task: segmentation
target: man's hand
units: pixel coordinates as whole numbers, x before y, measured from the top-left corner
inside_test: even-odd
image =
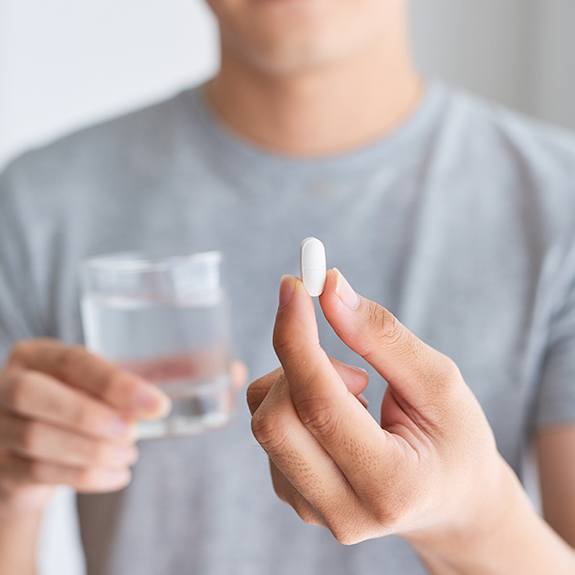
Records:
[[[14,347],[5,367],[0,373],[0,573],[36,573],[36,547],[44,508],[57,485],[68,485],[81,492],[100,492],[118,490],[130,481],[130,467],[136,460],[134,424],[137,420],[161,417],[169,410],[169,400],[158,388],[136,374],[109,363],[79,346],[70,347],[56,341],[44,339],[21,342]],[[230,375],[235,390],[246,382],[246,369],[240,362],[233,362]],[[173,363],[160,369],[179,370],[179,365]],[[158,365],[149,373],[158,376]]]
[[[517,479],[497,451],[493,434],[480,406],[452,360],[419,340],[386,309],[357,295],[337,270],[330,270],[320,303],[324,314],[338,336],[360,356],[366,359],[389,384],[381,405],[380,422],[376,421],[356,398],[367,385],[367,378],[327,357],[320,346],[312,301],[298,279],[286,276],[282,281],[273,344],[283,367],[252,383],[248,390],[253,433],[270,458],[273,485],[279,497],[289,503],[307,523],[327,526],[340,543],[349,544],[394,533],[401,535],[413,543],[432,573],[541,573],[552,564],[556,573],[571,573],[574,563],[572,551],[534,514]],[[529,555],[519,550],[533,542]]]
[[[42,339],[22,342],[14,347],[5,367],[0,373],[0,504],[16,505],[21,509],[42,507],[56,485],[63,484],[84,492],[117,490],[130,481],[130,465],[136,461],[137,453],[134,444],[133,422],[138,419],[161,417],[169,408],[169,401],[158,389],[137,376],[112,365],[81,347],[70,347],[53,340]]]

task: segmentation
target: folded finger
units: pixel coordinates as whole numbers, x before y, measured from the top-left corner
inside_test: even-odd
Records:
[[[368,375],[367,371],[340,361],[334,358],[329,358],[336,371],[340,376],[350,392],[358,398],[362,405],[367,406],[367,402],[361,394],[368,385]],[[259,406],[273,385],[279,378],[283,376],[283,368],[278,368],[256,380],[248,387],[247,400],[250,411],[252,415]]]
[[[341,471],[333,460],[301,422],[290,398],[288,386],[285,381],[280,379],[272,388],[254,415],[252,421],[252,429],[255,437],[267,453],[272,462],[296,491],[324,518],[327,525],[338,523],[341,509],[359,506],[357,498]]]
[[[313,525],[325,525],[323,518],[320,515],[309,503],[289,482],[283,474],[270,459],[269,464],[274,490],[280,499],[292,507],[297,514],[306,524]]]
[[[108,405],[43,373],[22,369],[8,369],[3,373],[0,388],[0,407],[6,410],[24,417],[50,423],[94,437],[113,438],[130,437],[133,433],[133,426]]]
[[[16,455],[12,455],[6,463],[6,482],[18,485],[64,485],[69,486],[81,492],[90,493],[115,491],[124,487],[128,484],[131,478],[131,473],[128,467],[109,468],[99,467],[83,468],[61,465],[27,458]]]
[[[76,434],[64,429],[40,422],[33,422],[19,417],[6,414],[0,414],[0,448],[7,449],[26,457],[57,464],[81,467],[95,466],[112,467],[131,465],[136,461],[137,453],[135,446],[131,443],[125,442],[114,442],[99,440]]]
[[[233,389],[238,390],[244,387],[246,383],[248,375],[247,367],[243,363],[238,361],[234,361],[231,365],[230,370],[230,376],[232,383]]]
[[[14,348],[9,360],[9,365],[44,373],[102,400],[114,408],[131,417],[142,418],[163,416],[169,409],[169,400],[159,389],[135,374],[115,366],[81,346],[67,346],[58,341],[49,339],[38,339],[19,343]]]

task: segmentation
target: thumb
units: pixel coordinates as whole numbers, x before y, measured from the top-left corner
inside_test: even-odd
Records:
[[[423,342],[404,326],[384,307],[357,294],[337,268],[328,272],[324,291],[320,299],[321,306],[325,317],[341,340],[353,350],[369,362],[390,385],[393,391],[397,393],[413,407],[420,408],[443,402],[448,392],[462,383],[462,377],[455,363],[446,356]]]

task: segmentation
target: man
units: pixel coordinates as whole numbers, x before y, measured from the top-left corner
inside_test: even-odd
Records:
[[[5,364],[0,384],[1,428],[0,573],[32,574],[38,523],[55,483],[77,487],[82,536],[90,575],[329,573],[525,573],[572,572],[575,536],[575,344],[575,146],[569,138],[419,78],[409,56],[405,1],[211,0],[221,30],[222,64],[215,79],[168,101],[78,133],[17,160],[3,174],[0,199],[0,335]],[[327,362],[317,343],[311,305],[295,279],[284,280],[274,340],[285,371],[263,377],[250,389],[255,434],[271,455],[275,489],[310,522],[326,524],[343,544],[370,540],[351,547],[340,544],[328,530],[306,526],[273,495],[267,463],[249,432],[249,414],[242,408],[229,428],[191,439],[143,443],[131,483],[128,468],[136,456],[126,417],[158,417],[166,407],[163,399],[145,383],[72,345],[81,343],[76,276],[79,261],[94,254],[162,246],[182,250],[222,249],[226,256],[238,355],[257,376],[277,367],[271,344],[277,277],[295,269],[299,240],[313,234],[325,241],[329,257],[357,287],[392,311],[410,332],[380,309],[348,291],[349,312],[334,308],[345,283],[331,271],[321,304],[330,326],[320,322],[321,346],[344,363]],[[298,392],[307,380],[312,391],[332,385],[353,420],[372,431],[316,438],[318,413],[296,416]],[[345,364],[357,362],[352,349],[364,355],[391,384],[382,408],[382,427],[348,400],[366,387],[366,374]],[[522,449],[532,436],[536,438],[546,525],[528,508],[510,470],[519,475]],[[366,447],[380,445],[379,433],[390,433],[416,461],[426,444],[430,454],[452,454],[453,458],[429,456],[427,467],[407,467]],[[311,432],[320,462],[336,474],[343,491],[332,490],[293,437]],[[519,509],[506,524],[494,520],[497,504]],[[276,414],[285,442],[270,439],[270,414]],[[342,496],[364,491],[377,495],[374,506]],[[426,442],[424,421],[437,422],[438,407],[446,410]],[[379,406],[381,389],[375,382],[364,395]],[[389,406],[407,411],[388,428]],[[329,442],[357,446],[351,459]],[[496,490],[503,468],[511,489]],[[366,478],[356,478],[354,463],[362,463]],[[473,544],[468,564],[460,550]],[[482,528],[470,535],[474,516]],[[410,345],[390,350],[394,340]],[[427,383],[439,395],[424,395]],[[428,475],[433,488],[421,489]],[[471,514],[465,497],[473,493]]]

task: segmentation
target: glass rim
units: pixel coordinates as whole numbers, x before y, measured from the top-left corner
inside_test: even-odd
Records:
[[[164,272],[180,265],[201,263],[212,264],[219,264],[222,259],[222,253],[216,250],[211,251],[197,252],[186,254],[163,255],[159,253],[155,256],[153,252],[137,251],[130,251],[98,255],[84,260],[81,265],[84,272],[140,273],[147,272]]]

